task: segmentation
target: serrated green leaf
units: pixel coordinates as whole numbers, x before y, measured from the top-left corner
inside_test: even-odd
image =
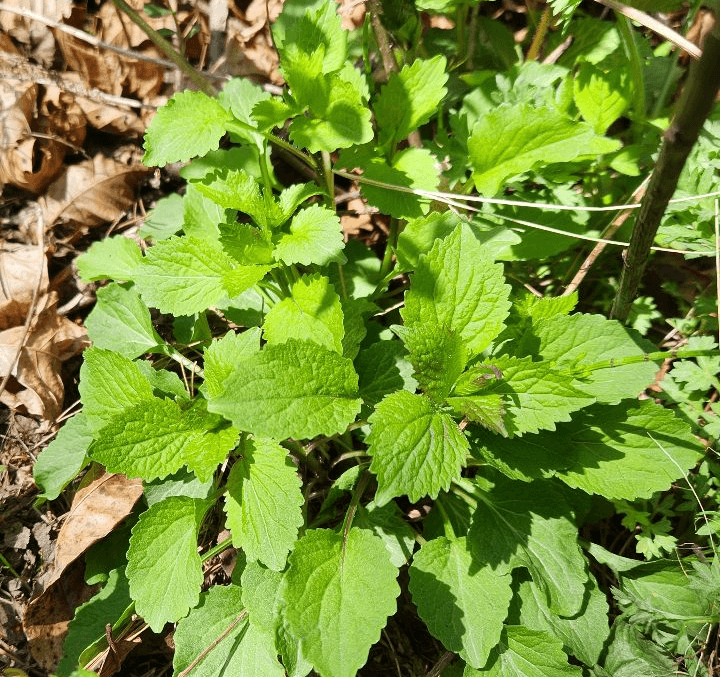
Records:
[[[233,223],[220,225],[220,241],[224,251],[241,264],[268,264],[273,261],[272,246],[264,237],[261,231],[257,228],[248,224]]]
[[[682,474],[679,467],[685,470],[695,466],[700,448],[690,432],[689,426],[666,409],[649,401],[628,401],[614,406],[594,405],[575,415],[572,422],[558,425],[555,433],[543,432],[509,441],[481,434],[477,436],[477,446],[473,445],[473,452],[509,477],[525,480],[555,475],[569,485],[613,499],[649,498],[655,491],[664,490]]]
[[[526,567],[532,575],[534,584],[542,590],[548,605],[554,612],[566,616],[574,616],[582,606],[587,575],[585,559],[577,543],[577,528],[573,522],[571,510],[559,492],[549,482],[517,483],[497,474],[494,489],[483,493],[483,499],[478,502],[468,534],[468,543],[477,560],[487,562],[491,568],[501,573],[509,571],[519,566]]]
[[[174,635],[175,651],[173,659],[174,675],[179,674],[190,667],[193,662],[211,646],[212,650],[191,670],[198,677],[217,677],[225,673],[237,677],[281,677],[285,674],[275,655],[272,638],[260,632],[248,623],[246,611],[242,608],[240,587],[235,585],[215,586],[200,596],[200,602],[187,617],[180,621]],[[220,638],[219,643],[213,645]]]
[[[432,634],[440,640],[448,650],[456,652],[469,664],[477,668],[485,666],[491,650],[499,642],[512,593],[510,574],[494,572],[490,567],[478,565],[473,559],[464,538],[451,541],[441,537],[426,542],[415,556],[409,570],[410,578],[409,588],[419,614]]]
[[[310,108],[312,115],[295,117],[289,127],[290,138],[297,146],[306,148],[313,153],[323,151],[329,152],[369,142],[373,137],[370,110],[364,105],[361,94],[351,83],[335,74],[319,76],[312,66],[308,66],[301,79],[298,72],[289,68],[283,71],[293,90],[293,94],[302,98]],[[308,78],[307,73],[315,73]]]
[[[79,276],[82,281],[87,282],[104,279],[123,280],[132,280],[135,270],[142,260],[142,253],[136,242],[129,238],[120,235],[111,238],[107,238],[92,244],[87,252],[78,257],[76,261]]]
[[[139,367],[127,358],[111,351],[94,347],[84,352],[84,361],[80,371],[80,382],[79,389],[83,405],[84,416],[88,418],[88,425],[91,431],[96,431],[126,409],[152,401],[154,398],[151,385],[141,372]]]
[[[589,666],[596,666],[610,631],[608,620],[608,603],[604,592],[600,590],[594,577],[590,575],[587,582],[583,607],[580,613],[571,618],[564,618],[554,613],[549,609],[544,595],[538,587],[527,581],[521,583],[517,592],[520,609],[519,620],[521,624],[529,629],[543,631],[563,642],[565,650]]]
[[[391,564],[388,553],[381,540],[362,529],[352,528],[346,536],[327,530],[309,530],[297,543],[289,559],[290,565],[285,577],[285,614],[291,631],[300,641],[303,653],[322,677],[353,677],[366,660],[370,648],[379,638],[387,619],[396,609],[396,598],[400,591],[396,581],[398,570]]]
[[[271,98],[271,94],[246,78],[233,78],[224,85],[223,89],[218,95],[218,101],[226,108],[230,109],[235,118],[254,128],[257,124],[252,114],[253,107],[258,103]],[[250,131],[242,131],[233,129],[233,133],[261,149],[265,143],[264,138],[261,134]]]
[[[347,32],[342,27],[342,20],[337,11],[337,7],[331,3],[324,2],[315,7],[310,7],[301,15],[292,21],[282,16],[273,27],[273,31],[283,67],[293,63],[301,55],[312,55],[319,52],[321,54],[320,67],[316,73],[330,73],[341,68],[347,56]]]
[[[409,148],[396,153],[391,164],[378,157],[374,157],[361,165],[365,178],[391,185],[424,190],[436,190],[438,186],[438,171],[436,158],[426,149],[416,148]],[[361,191],[371,205],[376,207],[383,213],[399,218],[408,219],[421,217],[429,211],[429,199],[412,194],[361,183]]]
[[[471,418],[475,407],[483,408],[486,398],[498,394],[503,396],[505,414],[504,427],[510,436],[534,433],[540,430],[555,430],[555,423],[571,420],[569,414],[592,404],[596,400],[582,390],[582,384],[575,379],[571,373],[559,369],[551,362],[533,362],[531,357],[519,359],[505,356],[492,359],[492,366],[499,371],[499,379],[496,374],[488,373],[488,367],[481,365],[470,368],[457,383],[454,391],[459,397],[448,397],[448,403],[456,409]]]
[[[579,677],[583,674],[581,667],[568,664],[566,655],[562,650],[561,643],[542,631],[530,630],[521,626],[507,626],[503,631],[499,645],[491,653],[490,659],[484,669],[478,670],[466,667],[462,677],[476,677],[482,675],[489,677]]]
[[[343,319],[343,312],[339,298],[328,278],[317,274],[301,277],[291,288],[291,296],[284,299],[270,309],[267,313],[263,327],[263,334],[268,344],[279,344],[291,339],[308,340],[342,355],[344,334]]]
[[[56,436],[39,455],[33,467],[33,475],[35,483],[43,490],[39,497],[49,500],[53,500],[58,497],[66,485],[75,478],[86,463],[86,456],[87,450],[93,438],[92,428],[86,415],[81,412],[65,422],[58,432]]]
[[[379,130],[380,143],[391,145],[407,137],[409,133],[428,121],[438,110],[440,103],[447,92],[445,86],[448,77],[446,71],[446,57],[438,55],[429,60],[417,59],[410,65],[405,65],[399,73],[390,73],[387,84],[381,89],[374,106],[376,120]]]
[[[404,391],[398,391],[385,397],[377,406],[374,413],[370,417],[371,431],[367,438],[368,452],[372,457],[371,469],[378,477],[378,491],[375,498],[378,505],[385,505],[392,497],[406,495],[415,502],[426,495],[435,498],[440,490],[447,489],[453,479],[459,477],[461,468],[465,461],[469,443],[451,416],[436,410],[432,403],[427,397]]]
[[[182,400],[189,401],[190,397],[183,381],[177,373],[162,369],[156,369],[150,362],[142,360],[137,360],[133,363],[136,364],[151,386],[155,395],[161,397],[168,396],[179,402]]]
[[[157,112],[145,134],[145,151],[143,162],[148,166],[164,166],[168,163],[184,161],[217,149],[221,138],[226,133],[225,125],[232,120],[232,115],[216,100],[199,91],[188,91],[177,93]]]
[[[537,108],[527,104],[514,105],[503,104],[487,114],[475,125],[468,141],[468,149],[473,170],[473,179],[479,193],[489,196],[497,194],[501,189],[505,181],[525,172],[541,168],[554,163],[563,163],[616,151],[620,146],[619,142],[596,134],[590,125],[572,120],[556,110],[548,107]]]
[[[183,200],[183,230],[185,235],[202,240],[218,240],[220,231],[220,226],[235,222],[237,215],[236,211],[224,208],[200,191],[196,182],[188,182]]]
[[[238,361],[245,359],[256,353],[260,350],[260,328],[251,328],[239,334],[230,331],[222,338],[214,341],[206,349],[204,355],[204,371],[205,379],[203,388],[207,397],[212,398],[221,395],[224,389],[223,384],[225,380],[232,372]]]
[[[224,252],[218,242],[187,237],[178,238],[174,237],[157,244],[148,250],[142,265],[138,268],[134,280],[143,298],[148,305],[157,308],[162,312],[178,315],[190,315],[216,305],[228,297],[236,296],[252,286],[264,277],[270,266],[256,265],[240,266]]]
[[[582,382],[582,389],[600,402],[615,403],[624,398],[635,397],[653,381],[658,368],[653,362],[643,362],[593,371],[589,373],[582,372],[583,366],[608,360],[620,360],[624,357],[641,355],[655,349],[652,343],[640,337],[637,333],[614,320],[609,320],[600,315],[578,314],[541,319],[514,346],[520,355],[531,355],[556,362],[558,366],[576,370]]]
[[[262,351],[239,363],[224,384],[224,392],[209,401],[209,409],[230,419],[236,427],[259,436],[282,440],[289,437],[300,439],[343,432],[359,412],[361,402],[357,392],[357,376],[350,361],[312,342],[290,340],[282,344],[266,346]]]
[[[231,532],[234,546],[244,550],[249,561],[258,560],[269,568],[278,571],[284,569],[288,554],[296,541],[299,527],[303,524],[302,506],[304,499],[296,468],[288,458],[286,450],[272,440],[255,439],[245,441],[239,458],[233,467],[227,482],[228,495],[226,501],[227,525]]]
[[[411,281],[411,287],[405,296],[405,306],[401,312],[406,327],[411,328],[425,324],[446,327],[459,333],[470,353],[477,353],[484,349],[500,332],[510,307],[508,299],[510,288],[505,284],[501,265],[495,264],[485,256],[481,245],[466,226],[461,225],[450,235],[435,244],[430,252],[420,260]]]
[[[350,359],[354,359],[357,355],[361,344],[367,334],[367,322],[370,317],[379,311],[379,307],[365,298],[348,298],[341,301],[343,316],[343,328],[344,334],[342,338],[342,355]]]
[[[677,665],[673,658],[669,656],[657,644],[645,637],[638,626],[631,623],[622,616],[616,620],[613,626],[611,641],[603,665],[606,674],[615,677],[658,677],[668,675],[677,670]]]
[[[233,447],[237,438],[237,431],[230,429],[213,430],[218,417],[208,416],[204,419],[191,410],[183,412],[174,401],[155,398],[139,405],[125,410],[99,431],[89,450],[90,457],[104,465],[111,472],[120,472],[132,477],[140,477],[146,480],[165,477],[175,472],[186,464],[198,474],[201,480],[205,480]]]
[[[421,389],[436,403],[442,404],[448,396],[453,386],[462,373],[467,361],[467,352],[461,337],[457,332],[444,325],[427,323],[410,327],[395,327],[395,331],[402,339],[409,353],[408,360],[413,366],[413,375]]]
[[[583,118],[592,125],[595,132],[602,135],[612,123],[619,118],[630,104],[630,94],[626,85],[627,75],[622,69],[616,69],[605,72],[590,63],[582,63],[579,68],[574,80],[574,100]]]
[[[113,570],[103,588],[86,602],[76,608],[73,619],[69,623],[67,635],[63,644],[63,658],[52,673],[58,677],[63,677],[71,674],[73,669],[78,667],[78,659],[83,650],[105,632],[105,623],[108,619],[117,618],[131,602],[128,586],[128,582],[124,568]]]
[[[273,196],[268,193],[267,197],[261,190],[257,180],[241,170],[221,170],[205,178],[203,182],[195,184],[198,190],[223,208],[228,209],[235,209],[249,215],[261,228],[267,229],[275,228],[286,220]]]
[[[346,259],[342,251],[344,246],[343,236],[339,218],[333,211],[318,205],[313,205],[298,212],[292,220],[289,233],[282,234],[278,239],[275,249],[275,258],[287,264],[299,263],[303,265],[315,264],[323,266],[332,262],[345,263]]]
[[[159,633],[166,622],[174,622],[185,616],[189,610],[197,604],[203,579],[200,557],[197,551],[198,532],[203,518],[211,502],[183,497],[172,497],[153,506],[141,515],[132,532],[128,554],[127,576],[130,582],[130,594],[135,603],[137,613],[142,616],[154,632]]]
[[[406,352],[400,341],[379,341],[360,351],[355,361],[355,365],[359,378],[359,392],[363,399],[370,405],[375,405],[392,392],[403,389],[413,392],[417,388],[417,384],[411,374],[412,368],[407,359]]]
[[[89,336],[95,347],[111,350],[125,357],[132,359],[163,345],[164,341],[154,329],[149,311],[133,288],[128,289],[113,283],[97,290],[97,300],[85,323]]]

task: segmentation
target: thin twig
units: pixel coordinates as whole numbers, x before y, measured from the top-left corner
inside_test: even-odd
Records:
[[[41,264],[37,282],[34,288],[30,305],[27,312],[23,333],[20,339],[16,353],[13,359],[8,366],[8,370],[0,383],[0,396],[4,391],[6,386],[19,360],[25,345],[35,313],[42,283],[45,263],[44,259],[45,243],[45,231],[43,214],[38,205],[36,211],[36,222],[38,242],[38,246],[41,252]]]
[[[426,675],[426,677],[439,677],[443,671],[450,663],[455,657],[455,654],[452,652],[446,651],[441,657],[438,661],[430,670]]]
[[[700,48],[675,31],[656,19],[646,13],[615,1],[616,0],[597,0],[595,1],[618,12],[630,19],[639,23],[671,42],[681,49],[685,51],[695,59],[699,59],[702,53]]]
[[[598,242],[582,264],[562,295],[566,296],[574,292],[578,287],[592,266],[607,245],[603,242]],[[631,214],[633,210],[627,209],[614,218],[610,225],[602,234],[604,238],[611,238],[624,223]],[[633,202],[642,197],[649,178],[648,176],[634,192],[631,198]]]
[[[170,60],[154,57],[109,43],[81,30],[49,18],[25,8],[11,6],[0,2],[0,11],[6,11],[33,20],[70,35],[94,46],[111,51],[129,58],[154,64],[170,69],[176,69],[176,64]],[[219,80],[227,80],[226,76],[217,75],[209,72],[202,72],[207,77]]]
[[[544,40],[547,34],[552,16],[552,8],[549,4],[543,12],[532,42],[526,56],[526,61],[536,60],[538,56]]]

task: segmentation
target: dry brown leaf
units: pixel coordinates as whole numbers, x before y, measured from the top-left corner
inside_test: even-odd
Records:
[[[85,139],[86,133],[86,118],[80,106],[76,103],[74,95],[55,86],[46,86],[40,107],[40,118],[42,131],[50,135],[54,135],[59,137],[77,148],[81,147]]]
[[[4,378],[9,372],[11,377],[0,395],[0,401],[10,408],[23,410],[29,414],[53,420],[59,415],[63,407],[64,387],[61,375],[62,363],[77,354],[90,345],[84,328],[57,314],[57,293],[51,292],[38,301],[38,311],[28,330],[23,326],[16,326],[0,332],[0,378]]]
[[[100,49],[64,32],[57,30],[56,35],[56,40],[62,52],[68,68],[75,72],[79,73],[85,85],[113,95],[120,95],[122,91],[122,80],[118,76],[120,69],[120,56],[106,49]]]
[[[48,26],[40,22],[31,20],[26,16],[5,11],[0,11],[0,29],[12,34],[15,39],[31,50],[31,55],[36,61],[48,68],[52,65],[56,50],[53,35]],[[69,16],[72,10],[72,0],[4,0],[4,4],[21,9],[27,10],[56,21],[62,21],[64,17]]]
[[[104,475],[76,493],[72,507],[58,536],[55,560],[47,574],[43,592],[29,603],[22,623],[34,658],[47,670],[53,670],[62,656],[62,646],[69,622],[73,616],[75,607],[90,597],[94,590],[85,585],[83,577],[84,563],[80,557],[91,546],[112,532],[115,527],[127,517],[142,494],[142,484],[140,479],[129,480],[124,475]]]
[[[140,165],[127,166],[98,154],[91,160],[68,167],[66,172],[50,185],[40,202],[43,209],[46,228],[50,228],[59,220],[89,227],[113,221],[123,214],[133,202],[136,187],[141,177],[147,174],[150,170]]]
[[[39,296],[44,294],[48,286],[48,278],[47,267],[44,252],[38,246],[19,245],[6,245],[0,252],[0,330],[24,324],[36,289]]]

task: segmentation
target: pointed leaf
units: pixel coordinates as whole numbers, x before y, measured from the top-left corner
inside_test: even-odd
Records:
[[[298,439],[309,438],[319,435],[332,435],[345,430],[359,412],[361,402],[357,394],[357,376],[350,361],[311,342],[293,340],[277,345],[269,345],[257,354],[237,364],[233,372],[224,383],[224,392],[209,401],[209,409],[230,419],[236,427],[259,436],[281,440],[291,437]]]
[[[410,590],[419,614],[432,634],[442,641],[446,649],[459,653],[468,664],[478,668],[485,664],[491,651],[499,641],[512,593],[510,575],[496,572],[487,566],[480,566],[474,561],[468,549],[464,538],[452,541],[441,537],[426,542],[414,557],[410,570]]]
[[[309,530],[298,542],[290,557],[290,566],[285,577],[285,613],[290,629],[300,640],[303,653],[322,677],[353,677],[366,660],[370,648],[378,639],[387,619],[396,609],[396,598],[400,591],[396,581],[398,570],[390,563],[389,554],[380,540],[365,530],[352,528],[346,537],[328,530]]]
[[[368,452],[372,457],[371,469],[378,477],[377,504],[382,506],[395,496],[407,495],[412,502],[426,495],[435,498],[441,489],[447,489],[453,479],[458,478],[468,450],[467,440],[455,422],[449,415],[436,410],[431,401],[427,397],[404,391],[398,391],[385,397],[370,417],[371,431],[367,438]]]
[[[159,109],[145,135],[145,154],[143,159],[144,165],[164,167],[167,163],[184,161],[218,148],[221,137],[225,134],[225,125],[232,120],[232,115],[216,100],[199,91],[188,90],[174,95],[166,105]]]
[[[125,357],[132,359],[150,351],[165,342],[154,329],[149,311],[135,290],[113,283],[97,290],[97,301],[85,322],[89,337],[95,347],[111,350]]]
[[[80,278],[85,282],[104,279],[125,280],[131,280],[135,270],[142,260],[142,253],[136,242],[129,238],[122,236],[116,236],[93,243],[86,253],[77,258],[76,263]]]
[[[304,501],[297,470],[288,457],[285,449],[271,440],[245,440],[240,457],[233,467],[227,482],[228,495],[225,506],[227,514],[227,525],[231,531],[234,546],[244,550],[248,560],[258,560],[271,569],[279,571],[284,569],[288,554],[296,541],[298,529],[304,523],[301,508]]]
[[[197,604],[203,579],[200,557],[196,550],[199,527],[211,502],[183,497],[172,497],[153,506],[141,515],[132,532],[128,554],[127,576],[130,582],[130,593],[135,603],[137,613],[142,616],[154,632],[160,632],[166,622],[174,622],[186,615],[189,610]]]
[[[436,243],[428,255],[420,259],[416,271],[411,280],[411,287],[405,297],[405,307],[401,312],[406,326],[410,328],[427,324],[446,327],[460,333],[470,353],[477,353],[484,349],[501,331],[510,306],[508,299],[510,288],[505,285],[501,265],[495,264],[485,256],[482,246],[467,227],[459,226],[448,237]]]
[[[323,266],[333,262],[344,263],[346,260],[342,250],[344,246],[342,231],[339,219],[335,213],[328,209],[317,205],[313,205],[298,212],[290,224],[290,233],[282,235],[277,243],[275,250],[275,257],[287,264],[298,263],[305,265],[315,264]]]
[[[263,328],[264,337],[269,344],[283,343],[290,339],[309,340],[342,355],[344,334],[343,321],[343,312],[339,298],[328,278],[317,274],[302,277],[291,287],[291,296],[282,300],[267,312]]]
[[[236,363],[251,356],[260,351],[260,337],[261,333],[259,328],[251,328],[239,334],[229,332],[219,340],[214,340],[206,349],[204,355],[204,370],[205,380],[203,386],[204,393],[210,398],[219,396],[223,393],[225,380],[232,372]]]

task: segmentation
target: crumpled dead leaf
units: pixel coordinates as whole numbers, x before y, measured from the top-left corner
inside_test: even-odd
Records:
[[[0,252],[0,351],[0,382],[8,376],[0,396],[0,402],[11,408],[52,420],[58,416],[63,406],[64,388],[61,376],[62,363],[89,345],[84,328],[57,314],[57,293],[47,292],[48,284],[47,264],[39,247],[19,246]],[[37,298],[32,319],[28,327],[25,326],[27,316],[33,309],[33,296]]]
[[[7,183],[32,192],[39,192],[55,177],[62,166],[66,147],[51,138],[39,138],[32,133],[44,127],[43,134],[52,133],[52,128],[45,124],[40,125],[33,115],[39,89],[30,77],[25,81],[10,79],[0,79],[0,186]],[[0,49],[0,57],[4,60],[21,58],[17,55]],[[3,40],[0,48],[8,46]]]
[[[46,229],[51,228],[59,219],[83,226],[90,227],[113,221],[123,214],[130,206],[134,199],[135,190],[140,179],[151,170],[137,163],[129,166],[98,154],[93,159],[68,167],[67,171],[49,186],[45,194],[39,201],[43,209]]]
[[[59,533],[55,559],[51,567],[46,573],[43,592],[29,603],[23,621],[23,626],[33,657],[44,668],[52,672],[62,656],[62,648],[68,625],[74,614],[75,608],[93,594],[95,588],[87,586],[84,581],[84,563],[81,557],[91,546],[112,532],[130,513],[143,492],[141,479],[127,479],[124,475],[106,473],[76,493],[72,507]]]

